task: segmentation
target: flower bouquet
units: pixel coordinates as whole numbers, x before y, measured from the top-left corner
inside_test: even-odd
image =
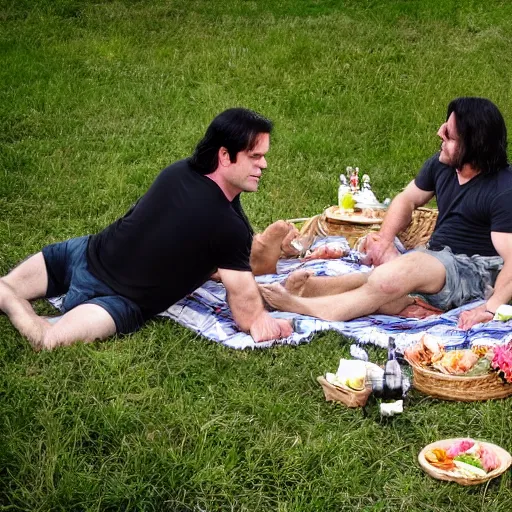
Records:
[[[406,349],[404,356],[412,367],[414,376],[414,387],[421,391],[434,397],[452,400],[469,401],[502,398],[512,395],[512,341],[503,346],[491,347],[484,346],[460,350],[446,350],[436,337],[425,334],[417,344]]]
[[[512,341],[509,341],[507,345],[494,347],[490,352],[492,353],[491,366],[498,374],[502,378],[504,382],[512,384]]]
[[[442,480],[454,481],[463,485],[471,485],[483,483],[502,474],[512,463],[512,457],[507,451],[496,445],[467,438],[460,438],[456,439],[448,439],[427,445],[420,453],[418,459],[421,466],[429,475]]]

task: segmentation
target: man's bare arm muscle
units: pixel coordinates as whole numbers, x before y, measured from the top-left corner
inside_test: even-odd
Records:
[[[291,324],[286,320],[273,318],[264,308],[262,299],[254,277],[251,272],[238,271],[225,269],[219,269],[219,274],[227,292],[227,300],[233,315],[234,320],[241,330],[249,332],[255,341],[258,342],[282,338],[290,336],[292,332]]]

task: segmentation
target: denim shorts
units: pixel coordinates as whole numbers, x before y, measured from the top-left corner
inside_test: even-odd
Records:
[[[487,299],[492,293],[497,276],[503,266],[503,259],[498,256],[483,256],[477,255],[469,256],[462,254],[453,254],[449,247],[445,247],[440,251],[434,251],[422,248],[415,249],[432,256],[439,260],[444,266],[446,271],[446,280],[443,289],[436,294],[413,294],[419,295],[427,302],[433,306],[445,311],[458,307],[472,301]]]
[[[87,250],[89,235],[46,246],[42,249],[48,276],[47,298],[59,296],[65,294],[62,304],[62,312],[67,312],[79,305],[86,304],[95,304],[106,310],[114,320],[117,334],[126,334],[138,330],[144,323],[143,315],[138,305],[131,300],[118,294],[114,290],[91,274],[88,269]]]

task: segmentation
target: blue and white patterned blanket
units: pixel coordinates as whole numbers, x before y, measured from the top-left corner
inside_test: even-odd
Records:
[[[286,344],[295,345],[310,341],[315,334],[321,331],[334,330],[362,344],[371,343],[386,348],[389,336],[395,337],[397,348],[401,353],[408,346],[413,344],[426,332],[441,337],[446,347],[455,348],[469,347],[473,345],[489,345],[502,344],[512,339],[512,321],[506,322],[493,321],[485,324],[479,324],[466,331],[457,328],[457,320],[461,311],[474,307],[480,303],[475,302],[441,315],[432,316],[422,320],[383,315],[373,315],[346,322],[329,322],[306,316],[289,313],[273,312],[272,316],[292,319],[295,332],[288,338],[269,342],[255,343],[251,336],[238,330],[232,318],[226,299],[225,289],[220,283],[209,281],[194,292],[165,311],[160,315],[171,319],[214,341],[234,349],[257,348],[267,348],[275,344]],[[359,271],[368,272],[371,268],[358,264],[360,254],[352,251],[347,257],[339,260],[314,260],[306,262],[295,260],[281,260],[278,265],[278,274],[267,275],[256,278],[259,283],[282,282],[290,272],[300,267],[312,270],[318,275],[337,275]],[[322,239],[319,243],[339,241],[340,237]]]
[[[362,344],[373,344],[383,348],[387,347],[389,336],[393,336],[396,342],[397,350],[401,352],[414,343],[426,332],[442,338],[446,347],[455,348],[465,348],[475,345],[490,345],[503,344],[512,339],[512,321],[504,322],[495,321],[475,325],[472,329],[465,331],[457,328],[457,320],[461,311],[478,306],[478,301],[440,315],[432,316],[422,320],[383,315],[372,315],[345,322],[329,322],[306,316],[283,312],[271,312],[272,316],[291,319],[294,326],[294,333],[289,338],[266,342],[255,343],[251,336],[237,329],[226,301],[226,293],[222,284],[208,280],[204,285],[163,312],[159,316],[172,319],[184,326],[214,341],[234,349],[259,348],[267,348],[277,344],[296,345],[309,342],[316,333],[329,330],[336,331]],[[279,261],[276,273],[255,278],[260,283],[283,282],[290,272],[299,268],[306,268],[313,271],[316,275],[331,276],[360,271],[368,272],[371,268],[359,264],[360,254],[352,250],[347,257],[336,260],[315,260],[303,262],[296,259]],[[346,241],[341,237],[328,237],[317,241],[313,246],[336,241]],[[62,302],[62,296],[49,301],[58,309]]]

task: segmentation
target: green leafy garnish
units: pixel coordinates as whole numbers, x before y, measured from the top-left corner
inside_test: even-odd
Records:
[[[460,461],[478,468],[483,470],[483,467],[480,460],[476,457],[472,455],[462,454],[455,457],[454,460]]]
[[[464,376],[476,376],[488,374],[491,368],[490,365],[490,360],[485,357],[481,357],[471,369],[464,374]]]

